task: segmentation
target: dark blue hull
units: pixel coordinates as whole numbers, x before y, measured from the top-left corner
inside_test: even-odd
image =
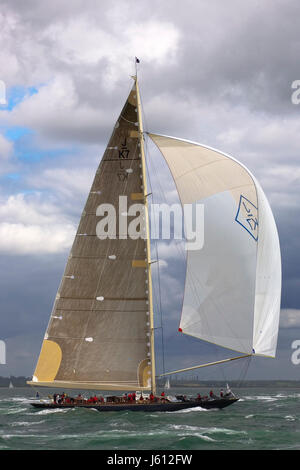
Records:
[[[206,409],[222,409],[238,401],[238,398],[216,398],[218,399],[206,400],[184,401],[180,402],[150,403],[107,403],[99,405],[97,404],[60,404],[37,402],[30,404],[34,407],[40,409],[54,409],[59,408],[63,409],[68,408],[90,408],[95,409],[101,412],[118,411],[128,411],[161,412],[169,411],[168,412],[178,411],[184,409],[199,407]]]

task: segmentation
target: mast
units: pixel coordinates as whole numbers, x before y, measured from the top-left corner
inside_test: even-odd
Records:
[[[149,309],[150,325],[150,337],[151,371],[151,375],[152,393],[155,394],[156,392],[155,365],[155,357],[154,334],[154,324],[153,301],[152,288],[151,265],[151,248],[150,241],[149,218],[147,195],[146,166],[144,146],[144,142],[143,127],[141,107],[139,88],[138,82],[137,73],[134,78],[136,86],[137,102],[138,128],[140,148],[141,152],[142,170],[143,192],[144,197],[145,217],[146,239],[147,262],[148,288]]]

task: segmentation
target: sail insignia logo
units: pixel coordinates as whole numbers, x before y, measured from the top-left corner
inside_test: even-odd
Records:
[[[258,210],[256,206],[252,203],[245,197],[241,194],[240,198],[238,210],[235,219],[240,225],[246,229],[254,239],[256,242],[258,239]]]

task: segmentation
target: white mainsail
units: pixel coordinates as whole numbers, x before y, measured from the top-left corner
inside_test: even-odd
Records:
[[[278,235],[272,212],[266,197],[258,182],[246,167],[232,157],[214,149],[196,143],[156,134],[149,134],[166,160],[175,182],[182,205],[189,204],[204,204],[204,243],[201,249],[187,248],[187,268],[183,307],[179,330],[186,334],[233,350],[252,355],[275,356],[279,322],[281,287],[281,261]]]

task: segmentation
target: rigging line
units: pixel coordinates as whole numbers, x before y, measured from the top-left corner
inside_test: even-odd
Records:
[[[162,367],[164,372],[165,370],[165,353],[164,340],[163,317],[162,312],[161,289],[161,284],[159,266],[159,261],[157,264],[157,272],[158,294],[158,300],[157,297],[157,293],[155,293],[156,295],[157,307],[159,312],[160,318],[161,339],[162,349]],[[149,165],[148,167],[148,162],[146,159],[146,165],[148,176],[149,184],[151,191],[152,195],[152,199],[154,199],[153,192],[152,184],[150,176]],[[157,243],[155,239],[154,244],[156,255],[157,260],[159,260],[158,249]],[[156,234],[156,224],[155,220],[153,221],[155,232]],[[146,141],[146,151],[148,154],[148,146]]]
[[[160,172],[159,172],[156,167],[155,161],[154,157],[151,161],[153,171],[156,176],[155,180],[159,187],[158,188],[158,192],[160,195],[160,199],[166,203],[168,203],[164,191],[163,191],[160,179]],[[158,271],[159,284],[159,292],[160,304],[161,302],[161,288],[160,275],[160,271]],[[162,336],[162,337],[162,347],[165,355],[164,336]],[[161,323],[164,323],[163,322],[162,318],[162,307],[160,307],[161,315]],[[158,244],[157,240],[155,244],[156,250],[158,250]],[[174,240],[177,251],[178,249],[178,243]],[[156,233],[156,220],[154,216],[155,231]],[[148,147],[148,142],[149,136],[146,141]],[[163,332],[163,324],[162,325],[162,334]],[[182,254],[178,251],[179,255],[181,255]],[[184,260],[185,259],[185,255],[183,255]],[[149,174],[150,174],[150,170],[148,169]],[[158,270],[159,268],[159,262],[158,264]]]
[[[162,364],[163,372],[165,372],[165,353],[164,340],[163,317],[162,311],[161,288],[161,284],[160,275],[159,262],[158,245],[156,240],[154,240],[154,244],[156,255],[156,259],[158,260],[157,267],[158,289],[158,308],[160,316],[160,320],[162,351]],[[154,197],[152,184],[148,162],[148,159],[145,159],[149,185],[151,192],[152,199],[154,202]],[[146,154],[149,154],[148,147],[148,140],[146,140],[145,143]],[[156,221],[154,216],[154,221],[153,221],[155,233],[157,236],[156,231],[157,227],[156,226]]]
[[[240,375],[238,385],[237,383],[237,388],[240,388],[242,384],[244,381],[249,369],[251,362],[252,356],[251,356],[245,361],[244,368],[244,372],[242,368],[242,370]]]
[[[157,170],[155,159],[152,159],[153,166],[153,170],[155,173],[156,177],[156,181],[158,184],[158,191],[164,203],[168,204],[168,200],[167,199],[161,183],[161,172]],[[175,240],[175,239],[171,242],[174,243],[179,254],[181,258],[182,257],[185,262],[186,259],[185,252],[182,245],[183,244],[183,240]]]
[[[155,238],[154,243],[156,254],[156,258],[158,261],[158,272],[157,274],[158,278],[159,298],[159,309],[161,316],[161,324],[163,323],[162,318],[162,306],[161,287],[160,276],[159,265],[159,261],[158,244],[156,239]],[[157,229],[156,220],[154,217],[153,221],[155,236],[156,238],[157,234]],[[151,187],[151,190],[153,189],[151,184],[151,180],[150,175],[151,174],[149,166],[147,166],[148,173]],[[153,191],[152,190],[152,196],[153,202],[154,204],[154,199]]]
[[[165,357],[164,338],[163,319],[162,311],[161,298],[161,287],[160,276],[160,272],[159,261],[157,266],[158,272],[158,277],[159,295],[160,310],[161,322],[161,333],[162,343],[162,347],[163,355],[162,353],[163,370],[165,373]]]

